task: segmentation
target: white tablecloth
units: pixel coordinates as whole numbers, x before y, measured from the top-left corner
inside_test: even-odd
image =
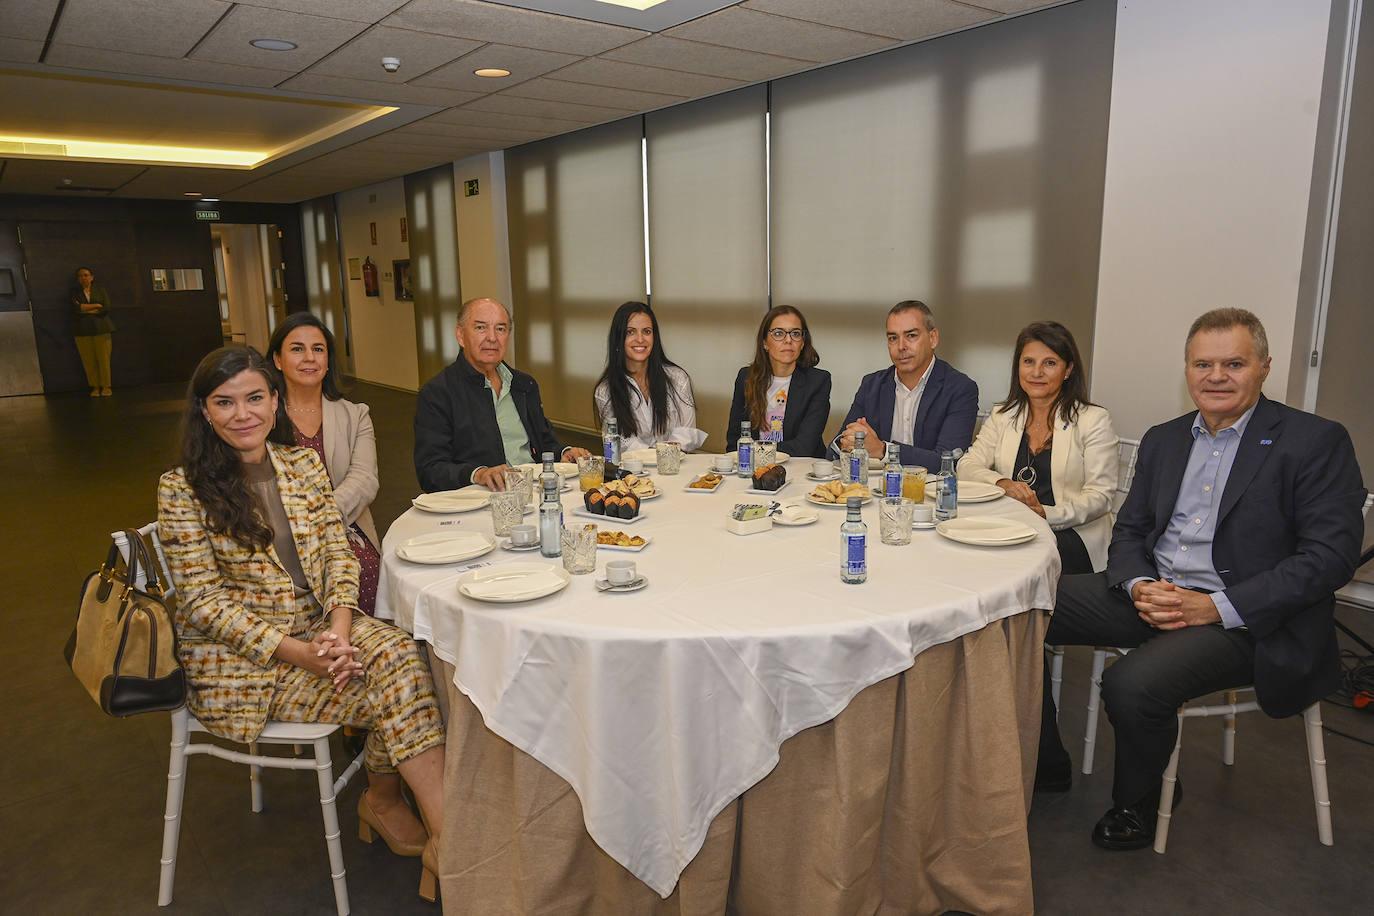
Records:
[[[1020,612],[1052,607],[1060,568],[1054,539],[1045,522],[1011,499],[960,507],[961,515],[1011,515],[1036,527],[1041,535],[1027,545],[983,549],[950,542],[933,531],[915,531],[910,546],[881,544],[876,499],[863,509],[869,528],[869,578],[864,585],[845,585],[839,578],[842,510],[818,507],[820,522],[739,538],[724,529],[731,507],[746,496],[744,481],[731,478],[714,494],[684,493],[682,487],[708,464],[708,456],[688,456],[679,476],[654,478],[664,495],[644,503],[642,522],[603,525],[654,538],[640,554],[600,551],[596,575],[578,576],[559,594],[517,605],[482,604],[457,594],[458,568],[413,565],[395,557],[395,545],[420,533],[454,528],[492,532],[488,510],[442,517],[412,509],[394,523],[384,540],[377,612],[423,640],[455,668],[454,685],[474,702],[488,728],[563,777],[578,793],[589,834],[607,853],[665,898],[697,852],[716,813],[773,769],[783,740],[834,717],[864,688],[910,667],[918,653]],[[651,583],[635,593],[599,594],[592,583],[606,560],[632,558]],[[812,486],[804,478],[807,461],[792,461],[781,501],[801,501]],[[539,554],[498,550],[472,562],[542,559]],[[570,512],[582,499],[575,490],[563,496],[568,524],[584,522]]]

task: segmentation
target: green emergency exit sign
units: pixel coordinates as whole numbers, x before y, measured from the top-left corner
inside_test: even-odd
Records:
[[[219,221],[221,217],[220,211],[216,210],[195,210],[195,218],[200,221]]]

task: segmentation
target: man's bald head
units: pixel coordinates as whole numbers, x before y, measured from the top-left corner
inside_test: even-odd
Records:
[[[457,318],[457,324],[461,326],[477,306],[485,304],[494,305],[504,312],[507,325],[511,324],[511,314],[509,308],[498,300],[486,297],[478,297],[462,302]]]

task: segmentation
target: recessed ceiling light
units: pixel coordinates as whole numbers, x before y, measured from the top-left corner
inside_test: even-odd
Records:
[[[476,76],[487,78],[501,78],[511,76],[511,71],[501,68],[481,68],[473,71]]]
[[[597,0],[601,2],[632,9],[639,11],[643,11],[658,5],[666,0]]]
[[[183,196],[198,198],[201,197],[201,192],[183,192]]]
[[[261,38],[250,41],[251,45],[260,49],[272,51],[287,51],[294,50],[299,46],[295,43],[288,40],[268,38]]]
[[[219,198],[207,197],[201,197],[199,202],[219,202],[220,200]]]

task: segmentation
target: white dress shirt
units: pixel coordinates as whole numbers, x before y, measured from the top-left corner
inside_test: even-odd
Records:
[[[622,431],[622,449],[627,450],[651,448],[659,441],[679,443],[686,452],[695,451],[703,445],[709,434],[696,428],[695,408],[689,375],[677,366],[667,366],[666,371],[670,387],[668,402],[669,415],[667,432],[661,436],[654,436],[654,420],[652,406],[632,377],[627,376],[631,398],[632,411],[639,433],[634,436],[625,436]],[[599,421],[603,429],[613,414],[607,387],[604,383],[597,386],[594,395]]]
[[[936,361],[933,356],[914,389],[907,388],[902,382],[898,374],[894,372],[895,400],[891,428],[890,440],[906,445],[914,445],[914,426],[923,392]]]

